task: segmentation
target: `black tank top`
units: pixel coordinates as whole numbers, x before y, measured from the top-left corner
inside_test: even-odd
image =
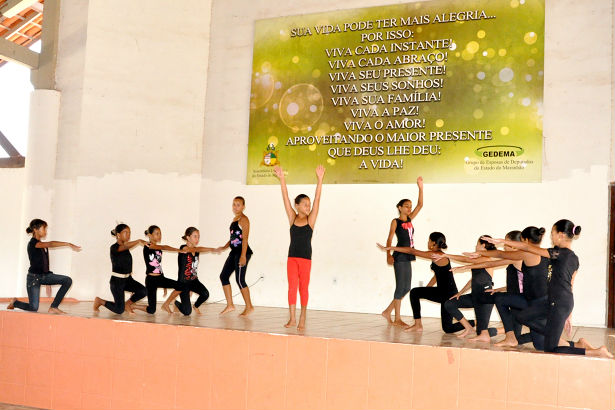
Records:
[[[491,289],[493,286],[492,278],[489,274],[486,269],[482,268],[483,269],[471,269],[472,274],[472,278],[471,283],[472,293],[482,293],[487,289]]]
[[[198,280],[199,252],[195,252],[194,256],[190,253],[178,253],[178,281],[183,282],[189,282],[193,280]],[[184,245],[180,246],[180,250],[184,248],[188,245]]]
[[[290,243],[288,257],[294,257],[306,259],[311,259],[312,254],[311,241],[313,230],[309,224],[302,226],[298,226],[293,223],[290,228]]]
[[[397,240],[397,247],[414,247],[414,243],[413,238],[414,228],[410,219],[403,221],[397,217],[396,222],[396,226],[395,233]],[[413,261],[417,258],[413,255],[405,253],[394,252],[393,255],[395,262],[409,261]]]
[[[449,297],[457,293],[458,291],[452,272],[450,271],[451,267],[450,262],[444,266],[440,266],[432,262],[430,266],[431,270],[434,272],[438,289],[445,295]]]
[[[161,263],[162,259],[162,250],[155,250],[145,246],[143,248],[143,254],[146,267],[146,274],[163,274],[163,271]]]
[[[548,292],[549,300],[564,298],[569,299],[573,299],[572,286],[572,277],[579,267],[579,261],[577,256],[571,249],[555,247],[547,249],[550,255],[551,268],[548,283]]]
[[[509,264],[506,268],[506,292],[512,294],[522,294],[521,290],[519,287],[519,274],[524,275],[518,271],[516,267],[512,264]]]
[[[541,257],[539,264],[532,266],[527,266],[524,262],[522,266],[524,294],[527,300],[534,300],[543,297],[547,295],[547,279],[550,262],[549,258]]]
[[[230,246],[231,252],[236,253],[241,253],[242,249],[243,239],[243,233],[238,221],[233,221],[230,226],[229,231],[230,229]],[[251,255],[253,253],[249,245],[245,256]]]
[[[119,247],[119,243],[114,243],[110,248],[110,256],[112,264],[112,272],[120,274],[128,274],[132,273],[132,256],[130,250],[118,251]]]

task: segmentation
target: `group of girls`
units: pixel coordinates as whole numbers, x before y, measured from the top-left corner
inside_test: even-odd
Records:
[[[378,245],[386,252],[388,265],[393,265],[396,285],[393,300],[381,314],[391,323],[411,332],[422,332],[420,299],[426,299],[440,304],[442,330],[473,341],[488,342],[497,334],[506,334],[497,346],[517,346],[531,341],[536,349],[551,352],[607,357],[613,357],[606,347],[594,348],[584,338],[572,343],[561,338],[563,331],[571,332],[570,319],[574,303],[572,287],[579,265],[578,258],[571,248],[572,240],[580,234],[582,228],[565,219],[557,221],[551,229],[552,248],[539,247],[546,229],[531,226],[519,231],[510,231],[503,240],[483,235],[477,241],[474,251],[458,255],[445,254],[447,247],[445,235],[437,231],[430,233],[426,252],[414,248],[414,221],[423,206],[423,180],[419,177],[417,183],[419,194],[416,206],[408,199],[402,199],[397,205],[399,216],[391,221],[386,246]],[[189,227],[182,238],[186,243],[177,248],[161,244],[162,234],[158,226],[152,225],[145,232],[148,240],[131,240],[131,230],[126,224],[120,224],[111,232],[117,241],[109,248],[112,265],[110,284],[113,302],[95,297],[94,308],[97,312],[102,305],[117,314],[142,310],[153,315],[156,310],[156,295],[159,288],[174,289],[161,308],[171,314],[170,304],[174,302],[174,310],[188,316],[208,300],[209,292],[198,277],[199,253],[218,253],[231,248],[220,275],[227,306],[219,313],[224,314],[235,310],[229,276],[233,274],[246,304],[242,316],[248,315],[254,310],[246,280],[247,265],[253,253],[249,245],[250,221],[244,213],[245,199],[235,196],[232,207],[234,216],[229,229],[231,238],[225,245],[215,248],[199,246],[200,234],[197,228]],[[316,168],[317,183],[313,206],[308,195],[300,194],[294,199],[294,208],[289,199],[284,170],[279,166],[274,168],[274,174],[279,178],[284,206],[290,228],[290,242],[287,263],[289,318],[286,327],[305,329],[312,253],[311,239],[318,214],[325,168],[321,165]],[[71,243],[54,241],[42,242],[47,233],[47,223],[35,218],[25,230],[33,236],[28,245],[30,264],[27,280],[29,303],[12,300],[8,307],[34,311],[38,310],[40,286],[57,284],[61,287],[49,309],[50,313],[63,313],[58,307],[72,282],[70,278],[49,271],[48,248],[67,246],[78,252],[81,248]],[[434,275],[426,287],[411,288],[411,263],[417,256],[430,260]],[[142,245],[146,272],[145,286],[134,280],[131,248]],[[178,281],[165,277],[162,268],[163,251],[178,253]],[[402,322],[400,314],[401,301],[409,292],[414,319],[412,326]],[[493,289],[494,269],[506,266],[506,287]],[[452,273],[471,269],[471,278],[459,292]],[[494,305],[500,314],[504,329],[489,328],[489,321]],[[467,320],[460,309],[474,308],[475,320]],[[297,291],[300,296],[301,312],[298,322],[296,316]],[[190,293],[195,293],[199,296],[192,307]],[[147,295],[148,305],[136,304]],[[451,260],[465,265],[451,268]],[[529,328],[529,333],[521,334],[523,324]],[[133,293],[128,300],[124,300],[124,292]],[[391,246],[394,235],[398,246]],[[504,250],[498,250],[495,245],[502,245]]]
[[[145,232],[148,240],[139,239],[131,240],[131,228],[125,224],[119,224],[110,232],[116,241],[109,247],[112,271],[109,283],[113,301],[95,297],[93,308],[97,312],[102,306],[117,314],[139,310],[152,314],[156,313],[158,289],[174,289],[160,308],[171,314],[170,304],[174,302],[174,310],[188,316],[193,310],[200,315],[199,307],[209,299],[209,291],[198,277],[199,253],[220,253],[230,247],[230,252],[222,268],[220,278],[227,305],[219,314],[225,314],[235,310],[229,277],[235,272],[235,279],[245,302],[245,307],[240,316],[246,316],[254,311],[246,278],[247,266],[253,253],[249,245],[250,221],[244,213],[245,201],[243,197],[238,196],[233,199],[232,208],[234,216],[229,228],[230,237],[224,246],[215,248],[199,246],[201,232],[195,227],[187,228],[182,239],[186,242],[178,248],[161,244],[162,232],[158,226],[152,225]],[[284,171],[279,166],[274,169],[275,174],[280,180],[283,200],[290,227],[290,243],[287,262],[289,317],[286,327],[296,326],[300,330],[304,329],[307,315],[308,291],[311,267],[311,239],[319,207],[325,168],[319,165],[316,169],[317,184],[313,207],[308,196],[302,193],[295,198],[293,207],[289,200]],[[20,302],[15,298],[8,304],[8,309],[18,308],[33,311],[38,310],[40,290],[40,285],[62,285],[48,311],[52,313],[64,313],[58,307],[73,281],[69,277],[55,274],[49,271],[49,258],[47,249],[68,246],[79,252],[80,247],[67,242],[41,242],[47,236],[47,222],[35,218],[25,231],[33,236],[28,245],[28,253],[30,261],[27,283],[29,303]],[[146,273],[145,287],[133,278],[133,261],[131,251],[135,246],[142,246]],[[164,276],[162,265],[162,256],[165,251],[178,253],[178,280],[173,280]],[[301,300],[301,314],[297,325],[296,312],[297,290]],[[190,297],[193,292],[199,296],[192,306]],[[137,304],[147,295],[147,305]],[[132,294],[125,302],[125,292]]]
[[[418,205],[413,210],[411,200],[403,199],[396,205],[400,216],[392,221],[386,246],[377,245],[387,253],[387,263],[394,266],[396,287],[393,301],[382,313],[389,323],[402,327],[409,332],[419,332],[423,330],[420,309],[420,300],[425,299],[441,304],[441,322],[443,331],[447,333],[459,332],[457,336],[473,341],[489,343],[494,335],[505,333],[504,339],[495,345],[512,347],[532,341],[535,349],[547,352],[606,357],[614,357],[604,345],[596,349],[583,338],[576,342],[567,341],[561,337],[565,329],[568,335],[571,329],[570,320],[574,304],[572,287],[579,265],[578,258],[571,248],[573,239],[580,234],[582,228],[565,219],[556,222],[551,229],[552,248],[541,248],[540,244],[546,229],[530,226],[521,231],[511,231],[502,239],[495,239],[488,235],[483,235],[478,239],[474,251],[458,255],[445,254],[447,247],[445,236],[439,232],[431,232],[426,251],[416,250],[413,244],[414,227],[412,221],[421,209],[423,200],[422,180],[419,176],[417,183],[419,190]],[[415,256],[431,260],[431,269],[434,275],[426,287],[418,287],[410,290],[411,272],[410,264]],[[400,319],[399,302],[409,291],[415,324],[409,326]],[[494,289],[493,284],[494,269],[506,266],[506,287]],[[458,292],[453,273],[471,269],[472,277],[462,289]],[[503,324],[503,329],[489,328],[489,320],[495,304]],[[467,320],[460,311],[464,308],[474,308],[476,321]],[[466,264],[451,268],[451,260]],[[521,334],[523,324],[529,328],[529,333]],[[391,246],[393,235],[397,236],[397,246]],[[391,312],[395,308],[395,320],[391,320]],[[503,245],[504,250],[498,250],[495,245]],[[405,254],[411,257],[399,257]]]

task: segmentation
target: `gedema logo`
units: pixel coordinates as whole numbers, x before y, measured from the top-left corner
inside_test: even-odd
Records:
[[[480,147],[474,151],[476,155],[482,158],[505,158],[516,157],[520,156],[524,153],[524,149],[518,146],[502,145],[495,145],[491,146]]]

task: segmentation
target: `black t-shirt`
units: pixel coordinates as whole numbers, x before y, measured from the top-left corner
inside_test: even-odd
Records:
[[[29,273],[38,274],[43,274],[49,272],[49,267],[48,248],[36,248],[36,244],[40,242],[37,238],[32,237],[27,246],[27,250],[30,263],[30,266],[28,270]]]
[[[430,268],[434,272],[436,279],[437,287],[444,295],[448,296],[452,296],[458,292],[451,268],[450,262],[444,266],[440,266],[432,262]]]
[[[241,253],[242,249],[243,241],[243,233],[238,221],[233,221],[229,227],[230,233],[230,246],[231,252],[237,253]],[[248,244],[248,248],[246,252],[246,256],[250,255],[253,253],[251,249]]]
[[[517,270],[517,269],[513,264],[509,264],[506,268],[506,292],[512,294],[518,294],[523,293],[520,288],[519,283],[519,274],[523,279],[523,273]]]
[[[143,248],[143,254],[146,267],[146,274],[163,274],[163,269],[161,264],[162,260],[162,250],[155,250],[145,246]]]
[[[293,223],[290,228],[290,243],[288,257],[294,257],[306,259],[311,259],[312,253],[311,241],[313,230],[309,224],[302,226],[298,226]]]
[[[523,281],[524,294],[527,300],[535,300],[543,297],[547,295],[547,280],[551,262],[549,258],[541,257],[540,261],[537,265],[531,266],[527,266],[524,262],[522,266],[522,270],[524,274]]]
[[[486,269],[483,268],[479,269],[471,269],[472,275],[471,281],[471,285],[472,293],[482,293],[487,289],[491,289],[493,286],[492,278]]]
[[[198,273],[199,256],[199,252],[195,252],[195,256],[190,253],[178,253],[178,280],[182,282],[187,282],[198,279],[197,275]],[[179,248],[182,249],[186,247],[186,245],[183,245]]]
[[[414,247],[413,235],[414,233],[414,228],[410,219],[403,221],[397,217],[396,222],[396,227],[395,234],[397,238],[397,247]],[[417,258],[411,254],[396,252],[396,250],[393,254],[394,260],[397,262],[409,261],[413,261]]]
[[[573,274],[579,269],[579,261],[577,256],[571,249],[555,247],[556,248],[549,248],[548,251],[550,256],[551,266],[548,285],[548,293],[550,298],[560,296],[567,296],[572,297],[572,285],[571,283]]]
[[[114,243],[110,248],[110,256],[112,264],[112,272],[120,274],[132,274],[132,256],[130,250],[118,251],[120,245],[118,243]]]

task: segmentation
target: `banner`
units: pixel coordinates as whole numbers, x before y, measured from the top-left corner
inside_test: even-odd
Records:
[[[543,88],[544,78],[544,0],[462,0],[453,2],[430,1],[261,20],[255,21],[247,176],[247,184],[275,184],[277,180],[272,171],[275,165],[283,166],[290,184],[315,183],[315,166],[322,163],[327,169],[326,183],[413,183],[420,174],[428,182],[532,182],[541,180]]]

